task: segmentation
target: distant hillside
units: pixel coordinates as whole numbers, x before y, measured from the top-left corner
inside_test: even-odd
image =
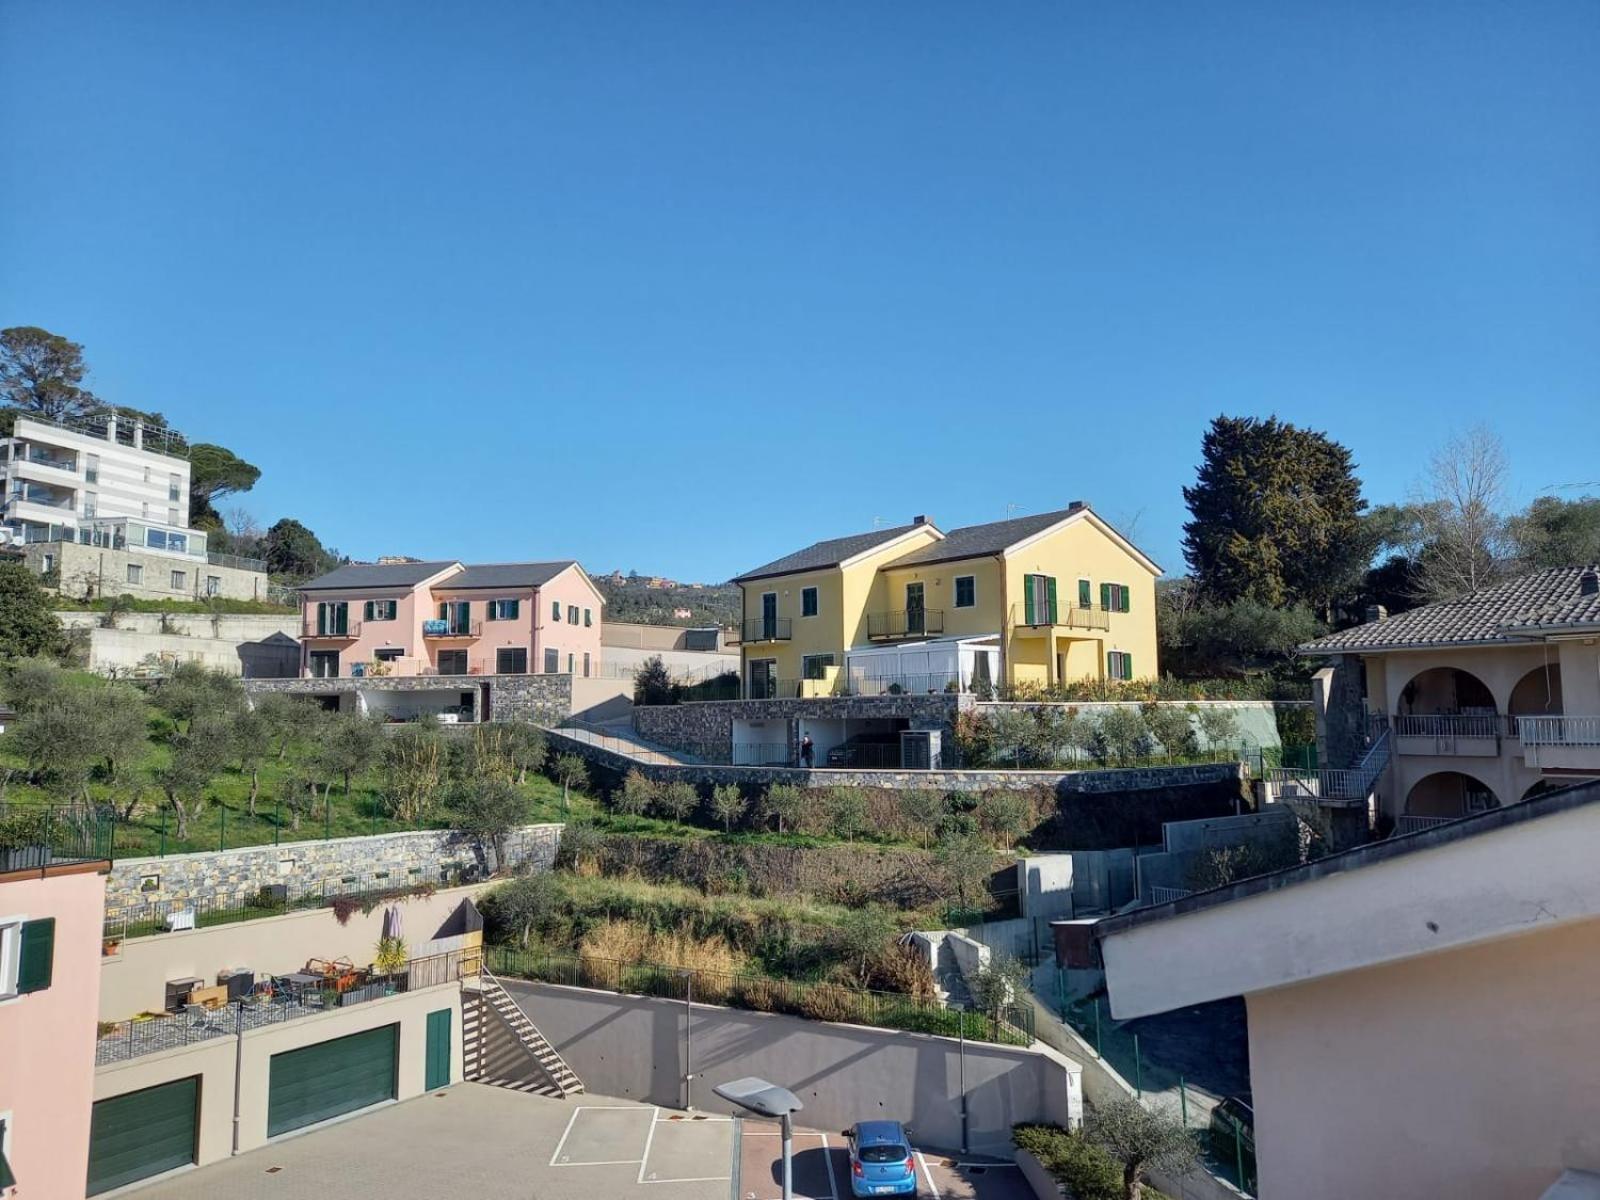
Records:
[[[606,619],[612,621],[691,627],[722,626],[734,623],[741,615],[741,597],[738,587],[728,584],[691,586],[687,583],[640,575],[620,577],[615,573],[590,573],[606,600]]]

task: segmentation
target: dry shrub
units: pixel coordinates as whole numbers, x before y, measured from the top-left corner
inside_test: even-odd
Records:
[[[639,922],[622,920],[607,920],[594,925],[584,936],[578,949],[581,960],[609,960],[627,963],[646,963],[705,972],[731,974],[741,971],[745,964],[744,955],[720,935],[697,938],[674,932],[658,932]],[[697,983],[702,995],[710,1001],[709,990],[715,986],[725,993],[726,985],[707,979]]]
[[[652,937],[651,931],[644,925],[632,921],[608,920],[597,924],[585,933],[579,947],[579,956],[583,959],[604,959],[632,963],[646,960]]]
[[[734,1001],[738,1006],[755,1011],[764,1012],[777,1012],[781,1005],[781,994],[780,985],[771,980],[761,977],[748,976],[737,979],[734,992]]]
[[[856,1022],[860,1015],[859,995],[850,989],[834,983],[821,983],[807,989],[800,1002],[800,1008],[803,1015],[814,1020],[838,1022]]]
[[[901,993],[918,999],[932,1000],[937,994],[933,973],[925,957],[913,951],[910,947],[897,944],[879,951],[869,963],[868,974],[870,985],[873,989]]]

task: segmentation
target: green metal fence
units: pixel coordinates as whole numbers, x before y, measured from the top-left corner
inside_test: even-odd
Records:
[[[107,806],[79,805],[12,806],[0,804],[0,871],[40,868],[56,863],[112,858],[114,814]]]

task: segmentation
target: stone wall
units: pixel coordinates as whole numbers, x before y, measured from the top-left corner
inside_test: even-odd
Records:
[[[502,721],[525,721],[548,726],[566,719],[571,714],[573,678],[566,674],[528,674],[524,675],[463,675],[342,677],[321,679],[310,678],[245,681],[247,696],[275,692],[302,695],[355,697],[359,692],[448,691],[476,692],[481,684],[489,685],[491,719]]]
[[[483,864],[476,838],[453,830],[432,830],[320,841],[306,841],[177,855],[120,859],[114,863],[107,883],[106,906],[108,915],[155,905],[224,904],[254,896],[262,886],[285,884],[291,898],[323,888],[349,887],[347,880],[385,888],[437,882],[451,869]],[[549,866],[553,861],[562,826],[558,824],[529,825],[512,833],[507,840],[507,865]]]
[[[1324,766],[1337,769],[1354,765],[1364,753],[1366,725],[1365,683],[1360,657],[1352,655],[1341,655],[1332,659],[1329,665],[1318,670],[1313,677],[1313,703],[1315,707],[1318,762]]]
[[[1253,747],[1276,748],[1282,745],[1277,722],[1278,707],[1305,707],[1309,702],[1241,701],[1162,701],[1163,707],[1185,708],[1191,704],[1197,709],[1220,709],[1234,715],[1237,731],[1225,744],[1236,748],[1242,740]],[[1072,710],[1087,720],[1097,723],[1112,709],[1142,709],[1142,704],[1134,702],[1045,703],[1041,702],[980,702],[974,706],[977,714],[986,717],[1004,711]],[[1199,743],[1205,749],[1208,743],[1196,719],[1191,721]]]
[[[803,717],[817,720],[905,718],[913,728],[951,730],[962,698],[944,694],[867,697],[848,696],[795,699],[712,701],[635,707],[632,713],[634,729],[642,737],[663,746],[694,752],[701,746],[731,758],[733,721],[738,720],[793,720]]]
[[[268,600],[268,580],[265,572],[211,564],[203,557],[133,549],[114,549],[65,541],[31,543],[24,548],[29,568],[41,572],[47,555],[61,580],[57,589],[62,596],[86,599],[127,594],[142,599],[196,600],[206,598],[209,578],[217,580],[213,594],[229,599],[260,601]],[[128,581],[129,565],[140,567],[140,583]],[[181,586],[174,586],[174,572],[182,573]]]

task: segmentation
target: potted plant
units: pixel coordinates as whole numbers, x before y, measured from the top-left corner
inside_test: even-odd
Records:
[[[393,994],[395,989],[392,978],[405,970],[409,960],[408,948],[403,937],[382,936],[379,940],[373,963],[373,974],[385,976],[385,995]]]

